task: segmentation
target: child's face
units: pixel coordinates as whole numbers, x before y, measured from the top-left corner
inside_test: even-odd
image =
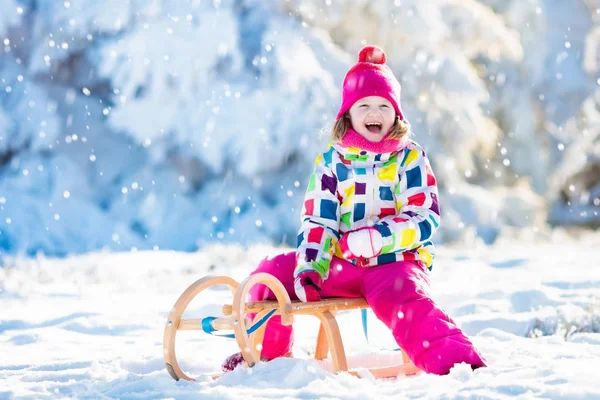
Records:
[[[388,133],[394,124],[396,115],[392,103],[383,97],[375,96],[369,96],[356,101],[352,106],[349,111],[352,126],[354,130],[366,139],[372,142],[378,142],[382,140],[384,136]]]

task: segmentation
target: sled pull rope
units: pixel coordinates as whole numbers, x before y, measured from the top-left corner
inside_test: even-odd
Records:
[[[364,335],[368,345],[369,340],[368,336],[367,317],[367,309],[363,309],[365,308],[361,309],[362,324]]]
[[[216,330],[212,326],[212,321],[217,317],[206,317],[202,319],[202,330],[206,333],[216,336],[230,338],[235,338],[235,334],[215,334]],[[273,309],[268,312],[265,316],[252,325],[247,331],[248,335],[252,333],[265,323],[278,309]]]
[[[364,335],[366,339],[367,343],[369,343],[368,333],[367,320],[367,309],[361,309],[362,324]],[[394,349],[392,350],[394,351],[401,351],[401,349],[402,348],[398,347]]]

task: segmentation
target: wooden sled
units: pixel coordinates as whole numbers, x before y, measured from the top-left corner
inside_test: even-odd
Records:
[[[292,302],[280,281],[268,273],[257,273],[247,278],[240,284],[231,278],[223,276],[208,276],[200,279],[188,287],[178,299],[168,317],[164,331],[163,350],[166,369],[175,380],[194,380],[182,371],[177,361],[175,350],[175,341],[178,330],[203,330],[202,324],[207,322],[200,319],[182,319],[182,315],[189,304],[200,292],[214,285],[228,285],[233,295],[233,303],[222,307],[222,317],[210,318],[209,322],[212,329],[219,331],[224,330],[233,330],[238,346],[249,368],[260,362],[260,350],[264,335],[266,322],[248,336],[247,330],[253,323],[262,319],[275,308],[277,310],[271,315],[281,315],[282,325],[292,325],[294,315],[312,315],[318,318],[321,323],[316,342],[315,359],[320,360],[326,359],[330,353],[334,372],[346,372],[359,377],[358,371],[349,370],[346,356],[335,314],[339,311],[365,308],[369,307],[365,299],[361,298],[350,299],[338,298],[305,303],[297,301]],[[413,375],[421,371],[410,360],[404,351],[402,351],[403,364],[378,368],[367,369],[375,378],[388,378],[403,375]],[[272,290],[276,297],[277,301],[246,302],[249,291],[255,284],[264,284]],[[248,313],[257,313],[253,321],[244,317]],[[224,374],[215,374],[212,378],[218,378]]]

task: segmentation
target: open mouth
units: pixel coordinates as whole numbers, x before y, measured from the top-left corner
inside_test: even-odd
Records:
[[[365,125],[367,129],[368,130],[373,133],[380,133],[382,129],[382,125],[381,123],[373,122],[369,122],[365,124]]]

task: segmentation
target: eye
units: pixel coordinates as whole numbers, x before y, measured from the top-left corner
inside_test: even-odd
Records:
[[[385,108],[389,108],[389,106],[384,104],[383,104],[381,105],[380,106],[380,107]]]
[[[364,108],[369,106],[365,104],[364,104],[363,104],[358,107],[360,108]]]

